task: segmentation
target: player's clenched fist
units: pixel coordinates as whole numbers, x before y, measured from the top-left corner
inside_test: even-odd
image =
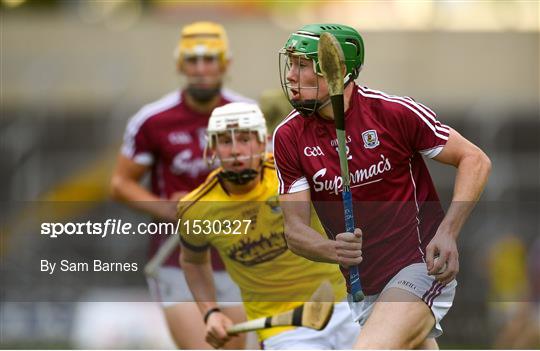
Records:
[[[347,267],[358,265],[362,260],[362,232],[359,228],[355,228],[354,233],[347,232],[338,234],[335,239],[336,241],[335,247],[337,258],[338,263],[342,266]]]
[[[229,341],[230,337],[227,333],[227,328],[231,327],[233,323],[226,315],[220,312],[216,312],[211,314],[208,319],[206,326],[206,341],[215,348],[221,348],[225,343]]]

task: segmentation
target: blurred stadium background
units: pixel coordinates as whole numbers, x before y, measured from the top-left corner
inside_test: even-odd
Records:
[[[108,208],[108,179],[127,120],[145,103],[155,100],[181,83],[174,69],[172,53],[182,26],[195,20],[213,20],[222,23],[228,31],[233,53],[233,62],[226,85],[260,102],[274,124],[288,112],[280,91],[277,53],[291,31],[309,22],[337,22],[355,26],[365,38],[366,65],[357,82],[396,95],[409,95],[433,108],[443,120],[485,150],[493,161],[493,173],[480,205],[460,236],[461,260],[460,284],[454,306],[444,322],[445,333],[440,340],[442,348],[492,348],[506,320],[519,303],[528,303],[529,282],[525,270],[529,248],[540,235],[539,216],[540,190],[540,76],[539,3],[535,1],[373,1],[351,2],[329,1],[233,1],[219,2],[151,0],[105,1],[63,0],[1,0],[1,78],[0,161],[2,165],[0,196],[2,204],[0,261],[5,262],[12,256],[36,255],[32,241],[38,233],[22,225],[30,215],[28,208],[40,201],[76,201],[61,217],[63,221],[85,217]],[[157,306],[150,302],[142,279],[116,282],[115,287],[105,291],[89,291],[78,301],[20,301],[12,296],[17,287],[4,284],[12,272],[1,269],[0,348],[172,348]],[[450,199],[454,174],[450,169],[429,163],[445,206]],[[112,255],[144,257],[144,242],[139,240]],[[89,247],[88,255],[103,247]]]

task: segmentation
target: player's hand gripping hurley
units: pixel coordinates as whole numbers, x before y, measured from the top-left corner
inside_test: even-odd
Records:
[[[343,95],[344,81],[343,73],[342,69],[344,65],[344,54],[338,41],[331,33],[325,32],[320,37],[318,48],[318,52],[319,64],[324,77],[327,82],[333,111],[338,143],[338,152],[340,163],[341,174],[343,181],[343,188],[342,195],[344,208],[345,230],[353,234],[355,227],[353,212],[352,196],[350,190],[350,183],[346,149],[344,110],[344,99]],[[358,302],[363,300],[364,296],[361,286],[359,271],[357,266],[352,266],[348,268],[349,270],[349,281],[353,302]]]

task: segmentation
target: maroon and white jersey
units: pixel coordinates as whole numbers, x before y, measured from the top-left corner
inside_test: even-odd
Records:
[[[345,116],[348,163],[356,226],[363,230],[363,262],[359,265],[364,294],[378,294],[388,281],[405,266],[424,261],[425,248],[435,233],[444,215],[440,202],[422,155],[432,158],[439,154],[449,137],[449,128],[438,121],[434,112],[425,106],[407,97],[392,96],[378,91],[355,85],[348,110]],[[277,128],[274,134],[274,153],[279,182],[279,194],[286,194],[310,190],[311,200],[330,239],[345,230],[341,197],[342,183],[334,122],[317,116],[304,117],[294,110]],[[341,270],[348,276],[346,269]]]
[[[174,193],[180,191],[191,191],[201,184],[206,178],[210,171],[203,158],[203,152],[206,142],[205,133],[210,114],[205,114],[192,110],[184,101],[184,93],[180,91],[174,91],[156,101],[145,106],[134,115],[128,123],[122,148],[122,154],[139,164],[151,167],[151,182],[152,192],[162,198],[169,198]],[[238,101],[253,101],[227,90],[223,90],[219,106]]]
[[[206,141],[205,133],[210,113],[201,113],[193,110],[185,103],[184,92],[179,89],[166,95],[160,99],[141,108],[128,122],[121,151],[123,155],[142,165],[149,166],[151,170],[151,191],[160,198],[167,199],[176,192],[184,191],[190,192],[204,182],[210,171],[203,157],[203,153]],[[221,93],[220,106],[232,102],[242,101],[249,102],[254,101],[225,89]],[[149,254],[153,255],[163,240],[160,235],[154,235],[152,240]],[[178,260],[177,252],[171,255],[167,264],[178,265]]]

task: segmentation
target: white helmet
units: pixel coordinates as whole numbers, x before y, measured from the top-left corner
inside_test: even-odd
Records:
[[[235,102],[214,109],[210,117],[207,132],[207,144],[204,153],[204,157],[211,168],[213,166],[217,156],[216,149],[208,160],[207,156],[208,149],[212,149],[217,147],[218,135],[227,132],[231,134],[233,146],[235,145],[235,132],[240,131],[256,132],[260,142],[266,145],[267,131],[265,118],[258,105],[242,102]],[[244,184],[255,178],[259,174],[259,170],[249,168],[239,172],[223,169],[218,175],[223,179],[238,184]],[[252,153],[248,156],[240,156],[235,155],[230,158],[224,159],[219,157],[220,162],[234,160],[260,158],[261,164],[265,159],[265,151],[259,154],[254,154],[252,149]]]
[[[245,130],[257,132],[258,138],[261,143],[266,142],[267,132],[266,122],[262,112],[257,104],[254,104],[242,102],[234,102],[214,109],[210,117],[207,130],[208,142],[210,147],[213,147],[213,140],[215,135],[231,130]]]

